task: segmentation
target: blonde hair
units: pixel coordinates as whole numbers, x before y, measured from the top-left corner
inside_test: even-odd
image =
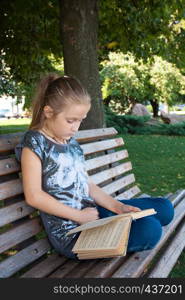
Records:
[[[79,81],[72,77],[66,76],[60,76],[56,74],[49,74],[43,78],[39,83],[37,89],[36,95],[33,102],[32,119],[31,123],[29,128],[34,130],[42,128],[45,118],[43,110],[46,105],[50,106],[53,110],[55,116],[62,111],[65,106],[71,104],[90,104],[91,100],[89,95],[79,82]]]

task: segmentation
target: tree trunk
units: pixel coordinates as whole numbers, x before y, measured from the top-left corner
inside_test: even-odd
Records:
[[[97,50],[98,13],[98,0],[59,0],[60,6],[60,14],[61,18],[60,22],[64,61],[64,70],[66,75],[71,75],[78,79],[90,94],[92,101],[92,106],[87,118],[83,123],[82,129],[99,128],[104,126],[104,119],[100,80],[98,67]]]
[[[159,103],[154,99],[155,100],[150,100],[151,105],[153,110],[153,115],[154,119],[156,117],[158,117],[159,105]]]

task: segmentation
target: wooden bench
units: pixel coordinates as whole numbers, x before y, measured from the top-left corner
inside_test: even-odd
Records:
[[[19,141],[23,133],[15,133],[17,134],[0,135],[0,236],[0,278],[14,277],[29,278],[27,277],[44,278],[48,277],[55,278],[79,278],[112,277],[116,278],[121,277],[167,277],[177,260],[185,245],[185,225],[183,221],[185,213],[185,190],[181,190],[168,196],[172,201],[175,208],[175,217],[173,222],[165,227],[162,238],[158,244],[154,249],[127,255],[126,257],[118,257],[107,259],[100,259],[83,261],[79,262],[71,260],[59,255],[51,248],[44,231],[37,211],[33,208],[26,204],[22,188],[20,166],[17,162],[14,155],[14,147]],[[141,195],[141,192],[135,183],[135,178],[133,173],[131,164],[128,160],[128,152],[124,148],[124,142],[122,138],[118,137],[115,128],[105,128],[101,129],[80,131],[76,137],[82,146],[86,157],[86,164],[89,174],[96,184],[100,185],[105,191],[117,198],[130,198]]]

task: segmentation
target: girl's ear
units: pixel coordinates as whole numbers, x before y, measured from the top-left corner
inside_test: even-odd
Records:
[[[52,118],[53,116],[53,109],[48,105],[44,106],[44,107],[43,111],[46,118]]]

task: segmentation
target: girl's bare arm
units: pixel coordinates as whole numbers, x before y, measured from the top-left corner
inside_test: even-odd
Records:
[[[115,199],[106,193],[99,187],[90,180],[89,181],[89,190],[90,196],[94,199],[97,204],[117,214],[120,214],[125,212],[136,211],[140,211],[140,209],[136,207],[130,205],[126,205]]]
[[[87,222],[92,221],[98,218],[98,211],[94,208],[86,208],[82,210],[79,210],[63,204],[42,189],[42,168],[40,159],[38,158],[36,154],[32,152],[29,148],[23,148],[21,159],[22,174],[23,182],[23,186],[26,202],[30,205],[36,208],[49,214],[68,219],[72,220],[80,224],[86,223]]]

